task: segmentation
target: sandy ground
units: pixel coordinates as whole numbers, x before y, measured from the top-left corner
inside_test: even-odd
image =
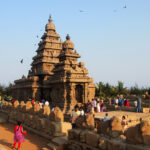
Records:
[[[150,113],[138,113],[134,112],[120,111],[110,111],[108,112],[107,113],[108,113],[109,117],[118,116],[128,115],[129,116],[134,116],[138,118],[143,117],[150,116]],[[106,113],[106,112],[100,112],[101,113],[96,113],[95,116],[95,118],[104,118]]]
[[[47,140],[32,133],[29,133],[29,131],[27,136],[25,136],[25,141],[26,142],[22,143],[21,148],[20,150],[41,150],[44,146],[45,148],[48,143],[49,143],[48,140]],[[8,124],[8,123],[6,124],[0,124],[0,145],[4,146],[7,150],[12,150],[13,140],[14,132],[13,134],[14,125]]]

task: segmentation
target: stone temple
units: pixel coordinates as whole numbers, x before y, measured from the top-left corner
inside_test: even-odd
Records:
[[[52,22],[51,15],[49,21],[45,28],[45,32],[41,38],[42,40],[39,42],[36,56],[33,57],[33,61],[27,77],[24,76],[20,79],[14,81],[14,85],[12,90],[12,94],[15,99],[22,100],[27,100],[32,98],[40,100],[41,99],[45,99],[49,101],[51,107],[59,106],[62,110],[66,111],[72,109],[75,104],[80,103],[85,103],[95,97],[95,84],[93,83],[93,79],[88,77],[88,71],[85,67],[83,62],[78,62],[77,60],[80,56],[74,48],[74,43],[70,39],[69,35],[66,36],[66,41],[62,42],[58,33],[56,33],[56,27]]]

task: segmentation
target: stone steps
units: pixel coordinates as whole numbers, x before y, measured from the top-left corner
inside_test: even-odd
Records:
[[[51,150],[65,150],[68,142],[68,140],[66,136],[62,137],[57,137],[51,140],[51,142],[47,145],[50,149]]]
[[[50,150],[59,150],[58,147],[59,146],[54,145],[56,144],[50,143],[48,144],[47,145],[49,149]]]

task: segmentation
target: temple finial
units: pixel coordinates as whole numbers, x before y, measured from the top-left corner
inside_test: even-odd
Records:
[[[67,33],[66,40],[70,40],[70,35],[68,34]]]
[[[49,17],[49,22],[52,22],[52,18],[50,14]]]

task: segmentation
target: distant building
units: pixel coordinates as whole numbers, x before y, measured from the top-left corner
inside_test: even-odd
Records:
[[[65,43],[61,41],[59,34],[56,33],[56,28],[52,21],[51,16],[48,23],[45,28],[46,31],[41,38],[43,40],[39,42],[39,46],[37,50],[37,55],[33,57],[33,61],[31,65],[31,70],[29,70],[28,77],[23,76],[22,79],[15,80],[15,84],[13,88],[13,97],[19,100],[27,100],[30,98],[38,99],[39,100],[44,98],[50,102],[51,107],[59,106],[62,110],[66,111],[72,109],[75,104],[80,103],[85,103],[95,97],[95,86],[93,82],[93,79],[88,77],[88,70],[84,66],[84,62],[78,62],[77,60],[80,56],[74,48],[74,45],[72,41],[70,41],[70,36],[67,34]]]

